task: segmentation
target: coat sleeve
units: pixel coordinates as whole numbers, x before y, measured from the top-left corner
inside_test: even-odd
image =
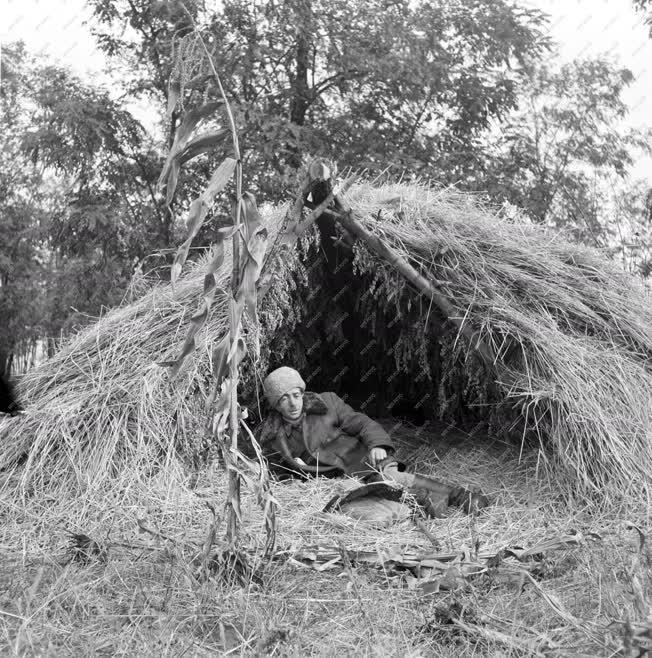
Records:
[[[355,410],[334,393],[324,393],[323,397],[329,396],[328,402],[334,407],[341,428],[344,432],[352,436],[358,436],[364,444],[368,451],[376,447],[382,447],[387,449],[394,450],[394,445],[388,433],[383,429],[381,425],[364,414]]]

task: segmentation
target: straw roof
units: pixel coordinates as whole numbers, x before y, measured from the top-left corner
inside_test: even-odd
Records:
[[[465,338],[453,330],[449,360],[473,373],[479,401],[487,406],[486,413],[505,420],[505,431],[538,441],[542,462],[583,489],[618,491],[620,484],[637,479],[649,493],[652,458],[652,304],[642,285],[622,272],[599,251],[571,243],[562,235],[483,207],[477,199],[459,193],[406,184],[376,186],[361,182],[350,189],[345,198],[367,229],[377,235],[420,272],[431,279],[496,355],[495,369],[480,369]],[[213,313],[201,337],[200,346],[174,383],[159,362],[176,358],[202,291],[202,261],[188,269],[175,288],[156,284],[135,301],[113,310],[77,335],[47,362],[26,375],[19,389],[29,414],[1,424],[0,467],[12,469],[23,454],[28,456],[20,468],[22,487],[42,482],[94,486],[126,466],[153,471],[180,455],[199,457],[206,448],[202,425],[202,394],[207,389],[211,350],[227,329],[226,300],[231,263],[228,258],[218,274],[218,292]],[[271,346],[278,357],[280,335],[287,350],[303,322],[301,297],[311,276],[305,259],[315,252],[316,229],[291,254],[272,252],[267,265],[274,270],[273,286],[261,305],[261,362],[246,365],[246,390],[255,404],[255,382],[267,371]],[[434,311],[388,266],[359,243],[355,245],[353,271],[365,280],[365,306],[392,307],[410,320],[409,336],[415,353],[409,358],[398,348],[386,357],[398,362],[428,365],[429,317]],[[288,206],[260,209],[270,228],[270,245],[281,226]],[[414,334],[419,320],[424,330]]]

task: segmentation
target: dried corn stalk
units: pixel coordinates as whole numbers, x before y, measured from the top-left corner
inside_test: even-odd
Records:
[[[213,174],[205,190],[191,205],[187,222],[187,238],[177,251],[172,268],[172,284],[176,282],[183,268],[191,243],[203,223],[214,200],[235,174],[236,194],[232,209],[233,227],[221,231],[205,276],[203,302],[191,319],[191,324],[179,357],[171,363],[173,376],[179,372],[185,359],[195,350],[197,335],[208,319],[216,287],[215,274],[224,261],[224,240],[231,239],[233,256],[229,308],[229,330],[216,347],[213,354],[214,385],[207,401],[210,421],[208,427],[211,439],[220,446],[229,479],[226,538],[229,551],[235,548],[241,520],[240,487],[242,478],[254,488],[265,515],[268,554],[272,552],[274,543],[277,505],[270,492],[267,470],[260,454],[258,467],[238,451],[238,426],[242,425],[256,444],[238,404],[237,389],[240,376],[239,367],[247,352],[244,336],[243,315],[247,320],[253,359],[258,360],[260,343],[257,310],[257,285],[267,246],[267,230],[261,220],[253,195],[242,192],[242,169],[238,136],[232,111],[209,52],[197,29],[193,33],[183,38],[176,52],[180,58],[189,53],[193,61],[191,69],[207,69],[219,92],[220,100],[206,102],[199,108],[186,113],[181,121],[158,184],[167,186],[166,202],[172,202],[181,165],[193,157],[221,143],[226,134],[230,133],[234,157],[225,159]],[[222,107],[229,127],[194,137],[193,132],[200,122]],[[171,80],[169,114],[181,101],[184,88],[179,81]],[[190,67],[178,61],[174,72],[185,71]]]

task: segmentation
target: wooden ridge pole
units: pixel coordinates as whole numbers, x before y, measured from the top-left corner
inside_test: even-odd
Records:
[[[335,194],[334,199],[336,211],[327,211],[348,231],[366,244],[372,252],[395,268],[414,288],[433,302],[446,318],[456,326],[461,334],[467,338],[471,346],[480,356],[485,364],[490,367],[495,367],[495,354],[489,345],[485,343],[469,324],[464,322],[464,314],[430,281],[422,275],[399,254],[386,244],[377,236],[368,231],[356,217],[354,212],[343,200],[340,195]]]

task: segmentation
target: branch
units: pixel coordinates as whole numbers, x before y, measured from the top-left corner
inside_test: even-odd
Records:
[[[424,102],[422,107],[419,111],[415,119],[406,141],[404,148],[408,148],[414,139],[419,126],[431,100],[433,95],[433,91],[431,90],[428,95]]]
[[[301,210],[305,203],[305,199],[311,188],[313,180],[308,173],[302,183],[301,189],[290,212],[291,222],[283,233],[279,235],[274,244],[268,253],[273,253],[277,248],[290,247],[294,245],[302,233],[306,230],[323,214],[328,214],[327,208],[335,199],[337,194],[344,194],[356,180],[354,175],[343,182],[337,192],[333,191],[317,206],[313,207],[311,212],[306,219],[301,220]],[[271,286],[273,273],[266,268],[270,259],[267,259],[261,272],[257,295],[258,299],[262,299]]]
[[[315,98],[320,94],[336,85],[340,81],[345,80],[349,75],[351,78],[362,77],[368,73],[368,71],[363,71],[353,68],[355,69],[349,69],[345,71],[341,71],[324,79],[313,86],[312,91]]]

